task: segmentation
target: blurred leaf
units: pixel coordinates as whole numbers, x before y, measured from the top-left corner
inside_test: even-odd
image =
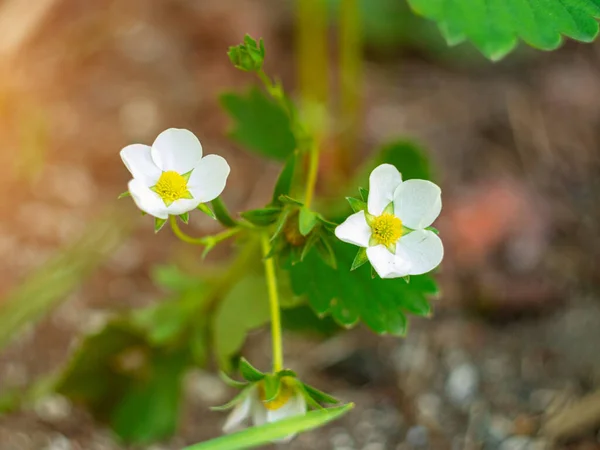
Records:
[[[429,0],[409,0],[409,4],[417,13],[437,22],[439,27],[446,31],[445,36],[452,45],[468,38],[487,57],[492,60],[499,60],[515,48],[519,38],[534,47],[545,50],[554,50],[562,43],[561,34],[583,42],[590,42],[595,39],[598,33],[598,24],[595,18],[600,18],[600,3],[595,1],[567,0],[547,0],[542,2],[525,0],[449,0],[433,2]]]
[[[282,170],[279,176],[274,189],[272,200],[272,205],[280,205],[282,204],[279,198],[282,195],[288,195],[290,192],[292,187],[296,164],[297,156],[296,152],[292,152],[288,157]]]
[[[221,95],[221,104],[234,121],[234,126],[230,134],[232,138],[245,147],[261,155],[272,159],[283,160],[291,154],[297,146],[291,126],[289,117],[281,107],[270,99],[260,90],[254,87],[244,95],[233,93],[226,93]]]
[[[327,316],[321,318],[317,317],[313,309],[306,305],[301,306],[281,311],[282,326],[287,330],[309,334],[316,334],[325,337],[330,337],[340,331],[340,327],[331,317]]]
[[[241,348],[248,332],[263,325],[269,321],[270,315],[269,311],[267,287],[263,277],[251,275],[241,279],[227,294],[218,305],[213,319],[212,330],[214,350],[220,367],[227,371],[231,371],[231,358],[237,354]]]
[[[310,304],[318,315],[331,314],[340,325],[352,328],[360,319],[375,332],[380,334],[405,335],[407,323],[405,312],[411,312],[426,315],[430,313],[426,296],[437,292],[436,282],[428,275],[413,276],[409,285],[402,279],[372,279],[370,264],[350,272],[357,248],[335,240],[332,246],[338,261],[338,269],[333,268],[322,260],[314,250],[308,254],[304,261],[288,266],[293,290],[296,295],[306,295]]]
[[[354,213],[361,211],[363,211],[367,209],[367,203],[364,201],[351,197],[346,197],[346,199],[350,205]]]
[[[125,393],[134,382],[134,372],[144,369],[145,361],[148,350],[142,333],[123,320],[117,320],[108,324],[100,332],[85,338],[59,379],[56,386],[56,391],[70,398],[76,402],[85,404],[101,419],[108,420],[111,413]]]
[[[7,344],[12,337],[26,325],[38,319],[62,301],[66,299],[68,294],[79,286],[83,280],[107,258],[118,246],[129,232],[131,228],[131,224],[120,219],[118,213],[111,212],[99,217],[88,227],[77,241],[61,251],[4,298],[0,300],[0,348]]]
[[[188,360],[187,353],[180,351],[172,353],[160,353],[155,355],[149,363],[149,372],[142,381],[134,384],[120,400],[111,417],[111,424],[115,432],[127,442],[132,442],[142,444],[151,442],[168,437],[175,432],[179,415],[179,408],[181,393],[181,379]]]
[[[187,447],[183,450],[234,450],[252,448],[284,438],[288,435],[305,431],[316,428],[336,419],[352,409],[355,406],[352,403],[341,406],[327,409],[323,409],[309,412],[305,415],[298,416],[256,427],[252,427],[239,432]]]
[[[428,156],[424,148],[411,141],[403,140],[399,140],[385,145],[379,152],[375,164],[368,169],[371,170],[377,166],[384,163],[392,164],[401,172],[403,180],[414,179],[419,179],[432,180],[432,175]]]
[[[314,400],[320,404],[337,404],[341,402],[334,397],[307,384],[303,384],[305,390]]]
[[[203,288],[202,287],[206,284],[196,276],[189,275],[176,266],[171,264],[172,265],[159,265],[152,268],[151,277],[154,283],[168,290],[175,292],[181,292],[186,290]]]
[[[257,226],[267,226],[272,224],[276,222],[279,217],[281,213],[281,209],[273,207],[268,207],[246,211],[241,213],[241,216],[249,222]]]
[[[159,346],[174,342],[185,332],[190,321],[189,312],[181,306],[178,302],[172,301],[164,301],[146,308],[135,310],[132,314],[132,323],[137,327],[146,331],[146,336],[151,344]]]

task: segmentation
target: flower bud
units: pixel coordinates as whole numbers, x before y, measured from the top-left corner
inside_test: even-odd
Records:
[[[230,47],[228,54],[230,60],[236,68],[246,71],[257,71],[261,69],[263,64],[265,53],[264,44],[261,38],[258,43],[247,34],[244,38],[244,43],[237,46]]]

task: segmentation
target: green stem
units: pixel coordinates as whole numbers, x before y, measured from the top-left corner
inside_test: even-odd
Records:
[[[318,144],[314,141],[310,149],[308,157],[309,159],[309,164],[307,178],[306,188],[304,201],[306,208],[310,207],[314,194],[316,184],[317,180],[319,161],[319,153]]]
[[[240,231],[240,228],[230,228],[222,232],[215,235],[206,236],[195,238],[188,235],[180,229],[176,216],[171,215],[169,218],[171,227],[175,235],[184,242],[195,245],[204,245],[206,246],[211,245],[213,246],[222,241],[236,234]]]
[[[273,357],[273,372],[276,373],[283,369],[283,354],[282,343],[281,322],[280,311],[277,287],[277,283],[274,260],[271,256],[267,258],[270,249],[269,238],[268,234],[264,233],[261,237],[263,255],[270,307]]]

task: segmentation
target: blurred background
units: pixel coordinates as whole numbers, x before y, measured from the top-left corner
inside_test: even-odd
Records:
[[[5,0],[0,2],[0,372],[0,391],[23,388],[60,369],[85,334],[98,330],[114,313],[149,304],[165,296],[149,275],[156,266],[170,262],[203,271],[227,261],[227,244],[200,263],[197,250],[180,243],[167,229],[155,236],[151,219],[140,216],[130,199],[116,201],[130,177],[117,152],[134,141],[150,144],[159,132],[170,127],[188,128],[198,135],[206,152],[224,155],[233,169],[223,198],[235,212],[267,203],[280,165],[247,153],[227,137],[230,121],[219,105],[219,93],[256,84],[253,78],[232,68],[225,52],[247,33],[265,40],[268,73],[280,77],[297,99],[323,101],[330,114],[318,189],[325,196],[377,148],[393,139],[410,139],[426,149],[435,179],[444,190],[444,209],[437,223],[447,250],[438,278],[442,289],[431,318],[412,318],[407,338],[378,337],[363,326],[326,340],[287,331],[285,345],[287,362],[308,381],[358,407],[335,424],[297,437],[288,448],[301,449],[600,449],[600,305],[598,264],[600,253],[600,44],[567,43],[555,53],[545,53],[522,47],[498,64],[487,61],[469,44],[448,48],[435,25],[412,14],[403,0],[310,1],[252,0],[95,0]],[[127,447],[82,407],[59,395],[42,396],[29,408],[0,416],[0,450],[113,450],[129,448],[174,449],[219,435],[224,416],[207,409],[233,396],[211,369],[193,370],[185,377],[183,411],[176,436],[159,444]],[[269,334],[255,331],[244,349],[252,361],[268,362]],[[190,234],[215,233],[219,224],[197,213],[191,221]],[[338,94],[347,75],[352,85]]]

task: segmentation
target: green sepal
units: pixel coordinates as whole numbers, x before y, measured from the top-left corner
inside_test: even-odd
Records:
[[[364,202],[368,202],[368,197],[369,193],[368,189],[361,187],[359,187],[359,192],[361,197]]]
[[[228,376],[225,372],[221,371],[219,371],[219,376],[224,383],[230,387],[240,389],[244,388],[249,385],[249,383],[244,381],[244,382],[239,381],[235,380]]]
[[[367,210],[367,203],[361,200],[351,197],[346,197],[346,199],[350,205],[354,213]]]
[[[326,404],[332,404],[332,405],[340,403],[340,400],[309,385],[303,383],[304,388],[309,395],[316,401],[321,404],[325,403]]]
[[[276,223],[275,228],[274,234],[270,237],[271,242],[275,240],[282,232],[288,219],[291,214],[292,210],[288,209],[284,209],[282,213],[280,215]]]
[[[192,172],[193,172],[193,169],[183,174],[181,174],[181,177],[184,178],[185,181],[188,182]]]
[[[218,197],[211,201],[214,212],[215,217],[220,223],[226,227],[231,228],[237,226],[237,222],[232,218],[228,210],[221,199]]]
[[[290,369],[283,369],[278,372],[277,371],[277,376],[281,377],[279,378],[288,377],[297,378],[297,373],[294,371]]]
[[[369,239],[369,247],[380,245],[379,241],[374,237],[376,236],[371,235]]]
[[[383,212],[389,214],[394,215],[394,207],[393,202],[390,202],[385,208]]]
[[[240,372],[243,378],[250,382],[257,382],[262,380],[265,378],[265,374],[257,369],[249,363],[244,357],[240,358],[239,366]]]
[[[306,256],[320,238],[321,237],[317,234],[319,233],[314,233],[309,236],[304,245],[300,256],[300,261],[303,261]]]
[[[372,265],[371,267],[371,278],[374,279],[377,277],[378,277],[378,275],[374,267]]]
[[[337,263],[334,251],[330,244],[325,236],[321,236],[320,240],[316,242],[316,246],[315,247],[323,260],[326,264],[335,269],[337,269]]]
[[[408,284],[410,283],[410,275],[409,275],[402,277],[404,281]]]
[[[166,223],[168,219],[162,219],[155,217],[154,224],[154,229],[155,233],[158,233]]]
[[[278,396],[280,392],[281,388],[281,378],[276,374],[266,374],[263,380],[265,397],[263,401],[268,402],[275,400]]]
[[[267,207],[265,208],[257,209],[246,211],[241,213],[241,216],[247,221],[252,224],[260,227],[264,226],[268,226],[276,222],[279,217],[281,213],[281,209],[276,207]]]
[[[194,199],[194,198],[190,191],[188,190],[180,197],[183,199],[190,199],[190,200]]]
[[[299,381],[297,381],[297,386],[300,392],[303,396],[309,406],[313,408],[318,410],[325,409],[321,404],[314,399],[308,391],[303,383]]]
[[[214,212],[204,203],[200,203],[197,208],[199,210],[210,217],[215,220],[217,220],[217,218]]]
[[[373,227],[376,217],[365,211],[365,218],[369,227]]]
[[[302,236],[307,236],[313,229],[317,223],[318,219],[317,214],[306,207],[301,207],[299,214],[299,230]]]
[[[211,412],[212,411],[226,411],[233,408],[234,407],[239,403],[244,400],[244,399],[248,394],[247,389],[244,389],[238,393],[233,399],[223,405],[210,407]]]
[[[365,264],[368,260],[366,249],[367,251],[367,249],[363,247],[360,247],[354,259],[350,270],[352,271],[355,270]]]
[[[189,222],[189,212],[185,212],[185,213],[179,215],[179,217],[182,221],[183,223],[188,224]]]
[[[282,203],[291,205],[296,206],[304,206],[304,203],[287,195],[281,195],[280,194],[279,199]]]
[[[287,159],[283,168],[277,180],[274,190],[272,200],[272,205],[281,205],[282,203],[280,199],[280,196],[289,194],[292,187],[296,164],[297,155],[294,151]]]
[[[425,228],[426,230],[431,231],[437,235],[441,234],[440,233],[439,230],[434,227],[430,226],[430,227]]]
[[[130,192],[128,191],[126,191],[122,193],[116,198],[119,199],[120,199],[131,196]]]

